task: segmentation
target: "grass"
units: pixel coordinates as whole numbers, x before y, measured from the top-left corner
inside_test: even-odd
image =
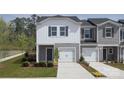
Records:
[[[90,66],[88,66],[82,63],[79,64],[83,67],[94,76],[97,77],[104,77],[106,76],[96,70]]]
[[[124,64],[120,63],[113,63],[115,64],[109,63],[104,63],[106,64],[116,68],[118,68],[122,70],[124,70]]]
[[[21,57],[14,58],[10,60],[0,63],[0,77],[2,78],[6,77],[7,78],[13,77],[14,78],[22,78],[27,77],[25,78],[34,77],[56,77],[57,72],[57,68],[53,67],[50,68],[44,67],[45,68],[41,67],[21,67],[22,63],[22,60],[23,56],[19,56]]]

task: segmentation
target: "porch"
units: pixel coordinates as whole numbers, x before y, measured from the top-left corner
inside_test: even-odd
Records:
[[[105,62],[112,61],[116,62],[119,61],[120,57],[119,59],[120,53],[119,49],[120,51],[119,47],[115,46],[99,46],[98,49],[98,57],[99,55],[98,60],[101,62]]]

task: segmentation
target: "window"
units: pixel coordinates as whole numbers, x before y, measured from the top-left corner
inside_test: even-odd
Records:
[[[112,38],[112,27],[106,27],[105,30],[105,37],[108,38]]]
[[[64,27],[60,27],[60,36],[68,36],[68,27],[66,26]]]
[[[113,48],[109,48],[108,52],[110,53],[108,54],[113,54]]]
[[[91,32],[90,28],[85,28],[84,31],[84,38],[87,39],[91,39]]]
[[[123,41],[124,41],[124,30],[123,28],[120,32],[120,40]]]
[[[48,35],[51,36],[57,36],[57,27],[49,27],[49,31]]]

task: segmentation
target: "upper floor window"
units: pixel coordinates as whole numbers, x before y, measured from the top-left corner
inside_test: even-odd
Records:
[[[112,27],[106,27],[105,30],[105,37],[108,38],[112,38]]]
[[[124,41],[124,30],[123,28],[120,32],[120,40],[123,41]]]
[[[84,28],[84,39],[91,39],[91,32],[90,28]]]
[[[53,26],[54,27],[49,27],[48,34],[50,36],[57,36],[57,27]]]
[[[68,27],[66,26],[62,26],[64,27],[60,27],[60,36],[68,36]]]

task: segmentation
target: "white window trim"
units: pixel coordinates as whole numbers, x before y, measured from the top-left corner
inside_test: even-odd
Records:
[[[64,27],[65,28],[64,32],[63,30],[64,34],[65,35],[61,36],[61,35],[60,33],[60,37],[65,37],[66,37],[66,27],[67,26],[59,26],[59,30],[61,27]],[[61,33],[61,29],[60,32]]]
[[[113,48],[111,48],[108,48],[108,53],[110,54],[112,54],[113,54]],[[111,49],[112,51],[111,53],[110,52],[110,50]]]
[[[105,27],[105,38],[112,38],[112,27]],[[110,32],[106,32],[106,28],[107,29],[110,28],[111,29],[111,36],[107,37],[109,36],[106,36],[106,33],[110,33]]]
[[[91,31],[90,30],[90,28],[84,28],[84,40],[91,39],[91,37],[87,38],[85,37],[86,31],[87,30]],[[88,34],[91,35],[91,33]]]
[[[56,26],[51,26],[51,37],[57,37],[57,33],[58,27]],[[57,31],[56,29],[56,36],[53,36],[52,34],[53,30],[52,32],[52,27],[56,27]],[[55,31],[54,30],[54,32],[55,32]]]

